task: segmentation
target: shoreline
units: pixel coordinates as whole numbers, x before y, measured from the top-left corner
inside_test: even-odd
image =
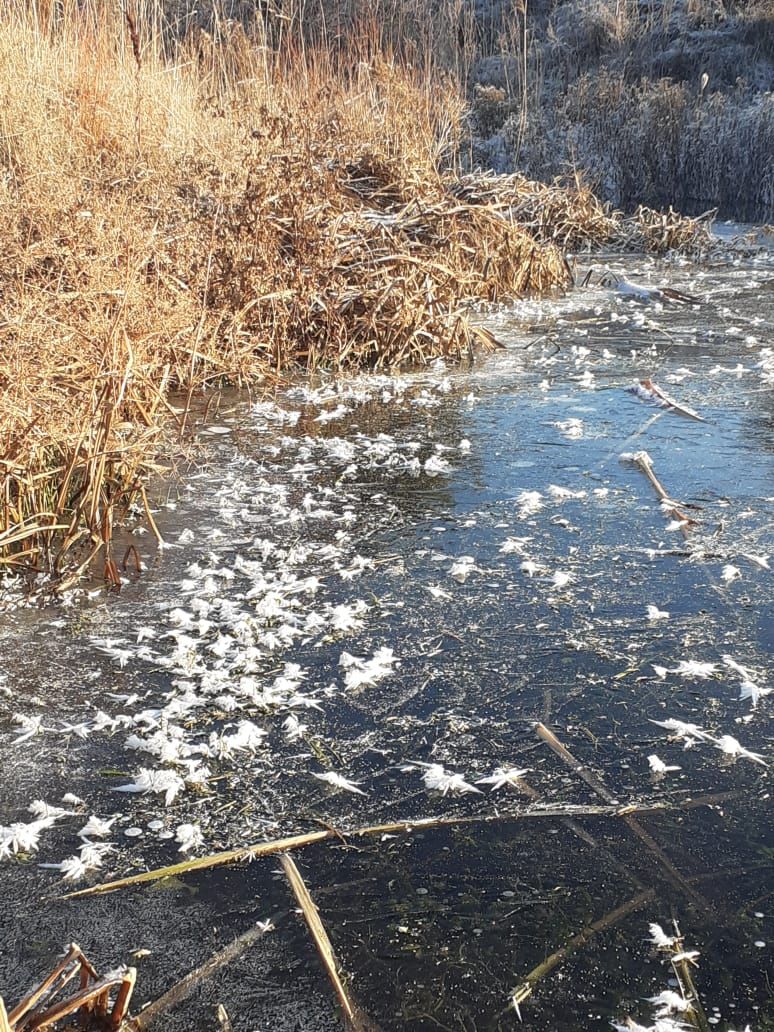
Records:
[[[262,46],[235,22],[204,47],[201,32],[183,40],[171,57],[152,4],[126,23],[93,5],[69,12],[53,27],[17,4],[0,22],[0,72],[7,80],[9,119],[1,137],[13,172],[1,187],[8,214],[5,264],[0,271],[0,460],[4,470],[0,570],[69,583],[98,559],[110,584],[121,580],[111,547],[112,529],[139,500],[163,449],[172,390],[193,397],[218,383],[270,388],[289,372],[314,368],[395,370],[416,367],[436,357],[458,360],[497,343],[468,318],[469,307],[572,286],[566,251],[604,244],[627,248],[693,251],[712,246],[705,221],[641,209],[627,217],[600,203],[581,181],[546,186],[516,175],[463,174],[456,165],[466,111],[462,84],[438,66],[416,70],[389,52],[371,23],[343,54],[305,47],[305,39],[288,40],[281,53]]]

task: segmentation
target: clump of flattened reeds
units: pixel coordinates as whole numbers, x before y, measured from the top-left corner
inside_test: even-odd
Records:
[[[719,243],[710,230],[716,213],[714,209],[696,217],[688,217],[677,212],[670,206],[667,211],[659,211],[640,205],[631,216],[623,220],[624,226],[629,230],[626,245],[633,249],[659,254],[674,252],[685,254],[705,254],[719,247]]]
[[[531,232],[539,240],[554,242],[563,248],[571,250],[607,243],[616,236],[620,217],[600,201],[589,187],[578,178],[569,184],[558,181],[548,184],[532,181],[520,174],[503,175],[477,172],[463,176],[457,189],[461,196],[475,202],[493,204]]]
[[[555,243],[564,249],[572,251],[605,245],[633,251],[663,254],[671,251],[687,254],[704,254],[718,246],[709,229],[715,212],[694,218],[683,216],[671,208],[666,212],[656,211],[641,205],[631,215],[625,215],[599,199],[578,174],[572,181],[556,180],[550,184],[532,181],[520,174],[501,175],[477,172],[463,176],[455,187],[457,194],[468,201],[489,204],[528,230],[537,241]]]
[[[0,84],[5,102],[0,122],[0,194],[4,261],[0,267],[0,467],[3,471],[0,564],[55,574],[81,567],[100,552],[108,579],[119,582],[121,559],[109,552],[113,522],[139,493],[158,451],[173,388],[192,393],[218,381],[257,382],[297,366],[398,368],[442,355],[458,358],[487,336],[467,322],[467,304],[564,284],[568,275],[561,253],[505,219],[497,205],[460,202],[444,178],[460,129],[463,101],[453,83],[400,64],[365,41],[349,54],[284,44],[276,53],[233,23],[170,47],[159,33],[160,20],[147,4],[123,20],[100,4],[62,4],[53,19],[20,0],[0,13]]]

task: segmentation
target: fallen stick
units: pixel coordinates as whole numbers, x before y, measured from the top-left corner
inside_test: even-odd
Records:
[[[646,451],[639,451],[635,453],[625,453],[621,454],[621,460],[632,463],[643,472],[653,487],[660,501],[669,515],[683,524],[680,531],[686,536],[688,526],[695,526],[697,522],[684,513],[668,494],[656,476],[653,467],[652,459]]]
[[[196,986],[236,959],[271,929],[262,924],[256,924],[211,957],[201,965],[186,975],[159,998],[148,1005],[133,1019],[128,1022],[129,1032],[144,1032],[159,1018],[187,997]]]
[[[611,927],[636,910],[655,899],[656,895],[654,890],[646,890],[602,917],[574,936],[566,943],[533,969],[513,991],[511,995],[511,1001],[521,1021],[520,1006],[531,994],[536,984],[554,969],[567,957],[599,933]]]
[[[12,1032],[7,1013],[2,997],[0,997],[0,1032]]]
[[[648,378],[637,382],[632,390],[637,396],[648,402],[657,404],[678,414],[697,421],[706,422],[704,418],[692,409],[679,403]]]
[[[425,830],[429,828],[492,823],[530,819],[561,819],[580,816],[597,817],[620,817],[635,813],[663,812],[674,808],[664,804],[640,805],[632,804],[621,806],[560,806],[533,808],[514,813],[493,815],[428,818],[375,825],[347,831],[332,828],[269,841],[208,855],[140,873],[65,894],[62,899],[71,899],[105,893],[128,887],[241,861],[250,861],[266,856],[301,848],[328,840],[391,834],[410,834],[416,830]],[[698,800],[691,800],[676,809],[691,808],[702,805],[710,805],[717,797],[708,796]]]
[[[629,828],[645,845],[659,862],[673,886],[678,889],[711,914],[712,908],[707,900],[695,889],[690,884],[669,859],[650,834],[639,824],[634,815],[634,811],[629,810],[620,814]],[[602,798],[610,804],[616,803],[615,798],[597,776],[592,773],[572,755],[551,730],[541,723],[537,723],[536,728],[537,735],[580,777]]]
[[[292,857],[286,852],[279,856],[283,870],[302,912],[320,957],[335,991],[347,1021],[347,1027],[356,1032],[365,1032],[366,1026],[360,1016],[358,1009],[350,998],[339,973],[339,968],[333,948],[316,906],[306,885]]]

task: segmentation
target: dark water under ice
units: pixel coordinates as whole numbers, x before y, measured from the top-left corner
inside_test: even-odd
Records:
[[[510,994],[543,959],[641,893],[652,892],[640,907],[591,937],[540,980],[520,1009],[524,1027],[542,1032],[605,1029],[629,1016],[647,1027],[654,1013],[644,999],[670,986],[670,968],[648,940],[648,923],[679,924],[687,948],[701,951],[694,977],[711,1028],[774,1029],[771,977],[774,907],[771,769],[743,756],[733,760],[708,740],[686,749],[653,722],[676,718],[735,740],[773,764],[771,696],[740,700],[741,664],[758,689],[772,688],[774,524],[774,355],[774,255],[766,252],[703,265],[612,259],[607,266],[639,282],[671,285],[702,297],[701,305],[643,304],[598,287],[501,311],[487,323],[508,348],[467,370],[436,368],[420,375],[300,385],[262,404],[224,395],[203,434],[199,465],[157,489],[157,522],[170,547],[158,552],[150,534],[127,531],[148,565],[116,594],[81,594],[54,608],[9,608],[0,618],[0,826],[33,819],[26,807],[37,798],[57,805],[66,791],[85,800],[40,835],[39,849],[0,860],[0,990],[12,1002],[76,939],[100,968],[137,963],[137,1003],[152,999],[258,919],[272,918],[277,928],[160,1022],[159,1029],[214,1030],[216,1004],[224,1004],[236,1030],[341,1028],[333,996],[275,857],[85,900],[61,901],[61,875],[37,866],[73,855],[86,817],[118,815],[107,840],[116,848],[77,887],[184,858],[172,834],[184,822],[199,825],[204,840],[191,856],[302,831],[454,815],[500,819],[312,846],[296,855],[356,998],[372,1022],[384,1030],[493,1030],[519,1027]],[[531,802],[517,786],[458,795],[428,791],[413,763],[438,763],[473,784],[499,767],[529,768],[525,779],[546,806],[604,804],[604,800],[536,736],[541,720],[621,805],[663,803],[666,809],[640,818],[649,846],[618,816],[508,818]],[[125,746],[131,734],[148,741],[155,732],[210,770],[201,785],[186,784],[167,807],[161,795],[117,793],[141,768],[187,772],[191,765]],[[645,450],[661,483],[696,524],[672,528],[643,472],[620,456]],[[645,376],[705,418],[701,423],[647,404],[628,389]],[[223,743],[242,719],[266,733],[253,749]],[[365,796],[335,790],[311,775],[333,770],[358,783]],[[177,610],[204,621],[176,648]],[[41,718],[42,730],[18,745],[18,715]],[[650,754],[679,769],[657,779],[648,768]],[[707,677],[677,669],[682,660],[713,664]],[[98,709],[122,724],[95,731]],[[291,714],[305,727],[293,741],[284,723]],[[347,685],[347,653],[364,661]],[[711,805],[685,806],[704,794],[723,795]],[[670,615],[650,620],[648,604]],[[371,662],[386,647],[394,659]]]

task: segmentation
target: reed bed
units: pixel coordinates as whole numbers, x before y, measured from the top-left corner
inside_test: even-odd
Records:
[[[33,5],[17,0],[0,14],[0,199],[4,212],[0,274],[0,462],[3,472],[0,566],[71,578],[99,555],[111,582],[120,583],[121,558],[111,555],[112,525],[140,495],[171,417],[170,391],[197,392],[216,382],[267,384],[294,367],[403,369],[442,355],[455,360],[492,340],[466,318],[469,304],[565,285],[569,275],[561,251],[504,216],[502,207],[489,201],[463,202],[450,188],[465,105],[458,85],[435,66],[415,69],[386,50],[377,26],[365,24],[348,48],[314,47],[306,35],[287,36],[276,49],[267,45],[265,26],[228,22],[172,40],[159,7],[126,8],[125,17],[95,2]]]

